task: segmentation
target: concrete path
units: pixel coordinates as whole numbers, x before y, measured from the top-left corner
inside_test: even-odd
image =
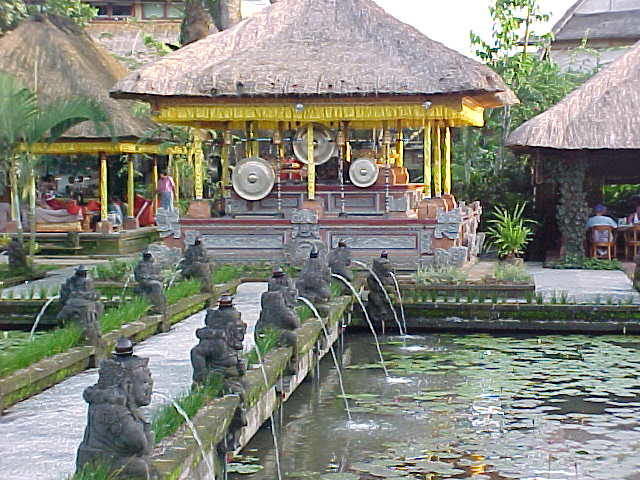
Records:
[[[615,302],[621,301],[625,303],[633,298],[633,303],[640,304],[640,294],[632,287],[632,283],[623,271],[585,270],[566,270],[542,268],[541,263],[528,262],[525,267],[533,275],[537,293],[541,293],[547,299],[552,298],[555,291],[557,298],[565,291],[570,300],[574,299],[578,302],[593,302],[599,299],[605,305],[609,299]]]
[[[82,397],[83,390],[97,381],[97,369],[92,369],[72,377],[45,391],[8,409],[5,416],[0,417],[0,479],[5,480],[63,480],[74,471],[76,449],[81,442],[85,427],[87,406]],[[137,355],[148,358],[154,382],[154,390],[172,398],[189,389],[191,382],[190,350],[196,343],[195,330],[204,325],[205,311],[201,311],[174,326],[170,332],[156,335],[136,346],[135,351]],[[245,350],[253,347],[253,330],[259,317],[261,293],[267,289],[267,283],[250,283],[241,285],[235,298],[235,304],[248,326],[248,332],[245,338]],[[147,408],[148,413],[163,405],[165,401],[154,395],[151,406]]]

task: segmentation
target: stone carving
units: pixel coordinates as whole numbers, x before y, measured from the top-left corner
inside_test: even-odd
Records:
[[[181,238],[181,233],[179,211],[178,209],[171,210],[159,207],[156,211],[156,221],[160,238],[165,238],[171,236],[174,238]]]
[[[320,232],[317,213],[312,210],[306,209],[293,210],[291,217],[291,223],[293,228],[291,240],[285,244],[283,253],[288,262],[295,265],[302,265],[308,257],[309,253],[315,248],[323,256],[327,253],[327,248],[320,238]]]
[[[388,257],[388,252],[384,251],[380,254],[380,258],[374,259],[372,269],[375,273],[382,284],[382,287],[373,274],[369,274],[366,280],[367,286],[369,292],[367,304],[367,310],[371,318],[379,323],[394,321],[394,315],[383,291],[383,286],[390,286],[394,285],[393,279],[391,274],[395,271]]]
[[[317,306],[328,301],[331,295],[330,288],[331,273],[328,266],[320,255],[318,250],[312,249],[296,283],[299,295],[308,299]]]
[[[87,464],[106,464],[122,478],[155,479],[157,475],[150,462],[150,457],[154,443],[154,435],[149,424],[138,408],[150,404],[153,384],[147,358],[141,358],[133,355],[133,346],[129,340],[122,338],[117,343],[113,357],[103,360],[100,365],[98,383],[85,389],[83,396],[88,405],[88,418],[83,440],[78,449],[76,464],[78,472]]]
[[[352,235],[342,237],[342,240],[346,242],[352,248],[363,250],[367,249],[379,251],[385,249],[413,249],[417,248],[417,239],[415,234],[407,235],[390,235],[384,233],[376,235]]]
[[[175,247],[170,247],[164,244],[154,243],[147,246],[146,251],[152,255],[155,263],[163,270],[174,269],[181,260],[183,255],[182,249]]]
[[[340,240],[336,249],[334,249],[329,253],[328,260],[328,265],[332,273],[340,275],[350,282],[353,280],[353,274],[350,268],[352,257],[352,253],[346,242],[344,240]]]
[[[433,254],[432,242],[433,240],[433,230],[424,230],[420,232],[420,254],[429,254],[429,255]]]
[[[99,300],[99,295],[96,291],[92,280],[88,274],[88,269],[83,265],[79,265],[72,276],[68,278],[61,288],[60,293],[60,302],[62,308],[57,317],[58,320],[67,323],[71,322],[79,325],[82,330],[86,342],[92,345],[102,347],[103,345],[101,334],[100,321],[103,311],[103,306]]]
[[[280,291],[283,295],[285,303],[289,308],[295,308],[297,301],[298,292],[292,280],[281,267],[277,266],[273,270],[272,276],[269,280],[268,285],[268,291],[273,292]]]
[[[202,240],[198,237],[194,243],[186,249],[184,256],[182,271],[182,275],[186,278],[195,278],[199,280],[201,284],[202,293],[213,293],[214,289],[212,279],[212,270],[209,257],[206,250],[202,244]]]
[[[246,364],[242,355],[244,338],[247,326],[241,319],[241,314],[233,306],[233,297],[225,295],[219,299],[218,309],[208,308],[205,320],[205,327],[199,329],[195,332],[199,342],[191,351],[191,361],[193,369],[193,381],[198,384],[204,383],[210,375],[217,373],[222,375],[225,380],[225,389],[242,397],[244,393],[244,387],[242,379],[246,372]]]
[[[12,239],[7,248],[8,262],[9,270],[13,272],[24,272],[29,270],[29,264],[27,254],[24,248],[22,241],[16,237]]]
[[[452,247],[446,250],[439,248],[435,249],[434,262],[434,266],[438,268],[449,267],[453,267],[460,268],[464,266],[468,258],[469,252],[468,247]]]
[[[282,291],[267,291],[262,294],[261,299],[261,313],[255,329],[257,335],[268,328],[274,328],[281,331],[280,340],[280,344],[287,346],[295,346],[297,337],[294,331],[300,327],[300,321],[298,316],[294,310],[286,305],[283,293]]]
[[[136,266],[134,270],[134,275],[135,279],[138,284],[134,290],[135,294],[140,294],[149,300],[152,306],[151,312],[157,314],[165,315],[167,311],[167,302],[163,286],[164,278],[161,271],[161,267],[155,263],[152,254],[148,251],[143,254],[142,260]]]

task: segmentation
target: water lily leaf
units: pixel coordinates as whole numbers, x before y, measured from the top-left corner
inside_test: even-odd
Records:
[[[260,471],[265,468],[261,465],[251,464],[235,463],[231,463],[227,465],[227,472],[229,473],[248,474],[252,474]]]
[[[351,473],[328,473],[320,476],[320,480],[359,480],[361,477],[358,475]]]

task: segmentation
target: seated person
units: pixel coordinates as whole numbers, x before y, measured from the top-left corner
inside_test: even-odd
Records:
[[[633,197],[632,202],[634,206],[634,211],[628,216],[627,217],[627,224],[632,225],[634,225],[640,223],[640,197]]]
[[[599,204],[594,207],[594,215],[588,219],[586,226],[586,230],[590,230],[592,227],[599,226],[610,226],[615,230],[618,226],[616,221],[607,215],[607,207],[601,204]],[[589,239],[589,241],[598,243],[603,242],[608,242],[614,240],[609,236],[611,232],[603,231],[595,231]],[[601,252],[597,253],[601,255]]]

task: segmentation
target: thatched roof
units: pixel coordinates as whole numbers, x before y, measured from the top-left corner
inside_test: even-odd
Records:
[[[497,74],[485,66],[427,37],[412,27],[401,22],[388,14],[371,0],[281,0],[231,28],[191,44],[128,76],[113,88],[112,95],[120,98],[154,96],[223,97],[254,96],[262,97],[416,95],[460,94],[477,98],[482,107],[518,102],[516,98]]]
[[[555,25],[552,30],[556,41],[580,41],[586,37],[590,40],[603,39],[640,39],[640,0],[625,0],[621,2],[612,2],[608,0],[578,0]]]
[[[507,144],[515,148],[546,148],[576,150],[583,149],[640,149],[640,60],[640,42],[637,42],[628,52],[590,79],[583,85],[547,111],[526,122],[508,136]]]
[[[34,90],[37,76],[37,93],[44,103],[59,98],[78,96],[85,96],[98,100],[108,113],[112,123],[115,136],[119,138],[131,138],[142,137],[154,124],[146,118],[138,118],[132,114],[133,101],[115,101],[108,96],[109,88],[129,72],[115,59],[91,40],[89,36],[69,20],[52,16],[39,16],[25,20],[14,30],[0,38],[0,70],[10,73]],[[91,122],[84,122],[65,133],[64,139],[97,138],[111,138],[109,132],[105,131],[98,135]]]

